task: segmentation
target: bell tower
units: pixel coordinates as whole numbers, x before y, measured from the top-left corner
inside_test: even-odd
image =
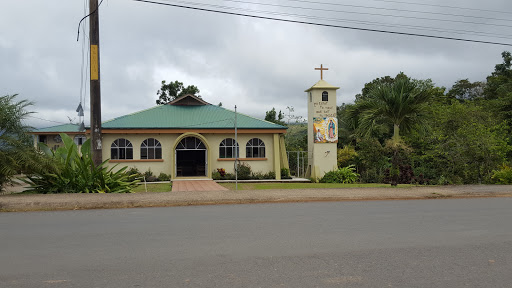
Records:
[[[321,79],[309,89],[305,90],[307,94],[308,112],[308,161],[307,176],[311,178],[318,179],[322,178],[326,172],[337,170],[337,153],[338,131],[336,96],[336,90],[340,88],[333,86],[323,80],[323,71],[328,70],[321,65],[320,68],[315,68],[315,70],[320,70],[321,75]]]

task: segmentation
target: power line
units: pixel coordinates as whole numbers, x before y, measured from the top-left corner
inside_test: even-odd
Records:
[[[70,123],[56,121],[42,118],[34,116],[28,115],[28,117],[33,118],[40,120],[51,122],[59,124],[68,124]]]
[[[487,37],[492,36],[496,38],[508,39],[512,39],[512,35],[491,33],[487,32],[473,31],[457,29],[444,29],[435,27],[431,27],[415,25],[396,25],[387,23],[367,21],[356,20],[346,19],[328,18],[317,16],[313,16],[300,14],[280,12],[260,10],[245,9],[239,7],[223,6],[212,4],[188,2],[184,1],[173,1],[175,2],[191,4],[195,5],[213,7],[223,9],[235,10],[254,13],[261,13],[273,15],[292,17],[308,19],[323,20],[328,21],[350,23],[355,23],[369,26],[372,25],[376,25],[390,27],[396,27],[400,28],[421,30],[432,31],[443,33],[453,33],[469,35],[482,36]]]
[[[82,18],[79,22],[78,26],[77,41],[77,43],[79,39],[80,27],[80,26],[83,20],[84,20],[91,15],[96,12],[101,4],[102,4],[103,0],[101,0],[101,1],[94,11],[93,11],[87,15]]]
[[[340,13],[353,14],[374,16],[385,17],[400,18],[418,20],[436,21],[445,22],[480,25],[489,26],[503,27],[512,28],[512,25],[498,24],[494,24],[482,22],[476,22],[457,20],[446,19],[432,18],[423,17],[407,16],[401,16],[389,14],[384,14],[365,12],[347,11],[343,11],[326,9],[316,8],[295,7],[293,8],[301,9],[318,10],[326,12],[336,12]],[[211,4],[191,2],[175,0],[160,0],[160,1],[180,3],[182,4],[191,5],[207,6],[219,8],[223,9],[238,10],[251,10],[236,7],[226,6]],[[276,4],[262,4],[260,5],[281,6]],[[257,3],[251,2],[245,2],[248,4]],[[289,8],[294,6],[288,6]],[[224,0],[227,1],[231,0]]]
[[[436,15],[448,16],[463,17],[481,19],[502,21],[506,21],[508,22],[512,21],[511,19],[495,18],[486,17],[480,16],[466,15],[447,13],[426,11],[412,10],[391,8],[370,6],[356,5],[348,4],[330,3],[326,3],[310,1],[295,1],[302,2],[319,4],[326,5],[332,5],[344,7],[361,8],[366,8],[379,10],[403,12]],[[260,5],[277,7],[298,9],[330,12],[343,13],[355,13],[359,14],[361,12],[356,12],[335,10],[329,9],[309,7],[303,7],[287,5],[256,2],[243,1],[239,0],[224,0],[222,1],[247,4]],[[404,16],[378,14],[377,15],[381,16],[402,17]],[[424,19],[439,20],[445,20],[443,19],[436,19],[426,18]],[[476,24],[482,24],[481,22]]]
[[[393,3],[422,6],[446,8],[473,11],[486,12],[496,13],[507,14],[512,14],[512,12],[506,11],[492,10],[473,8],[465,7],[453,6],[445,5],[431,4],[412,2],[401,1],[387,0],[370,0],[368,1],[380,2]],[[290,1],[294,1],[301,2],[305,0],[287,0]],[[307,2],[320,3],[320,4],[323,2],[319,2],[309,1]],[[328,3],[330,4],[337,5],[334,3]]]
[[[488,41],[468,39],[452,37],[438,36],[423,34],[392,31],[347,26],[342,26],[338,25],[309,22],[262,16],[230,12],[196,7],[175,4],[167,3],[163,3],[154,1],[146,0],[132,0],[132,1],[158,5],[162,5],[166,6],[202,11],[223,14],[253,18],[277,21],[300,24],[335,28],[382,33],[410,36],[429,38],[468,42],[486,44],[506,46],[512,46],[512,43],[504,43]]]

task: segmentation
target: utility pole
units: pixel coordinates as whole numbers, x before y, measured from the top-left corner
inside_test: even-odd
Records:
[[[234,122],[235,130],[235,164],[234,166],[235,176],[236,190],[238,190],[238,150],[239,150],[237,138],[237,107],[235,104],[235,118]]]
[[[99,41],[99,21],[98,0],[89,0],[90,22],[89,21],[90,55],[90,101],[91,117],[90,124],[92,160],[96,166],[100,165],[102,162],[102,156],[101,113],[101,101],[100,78],[100,64]]]

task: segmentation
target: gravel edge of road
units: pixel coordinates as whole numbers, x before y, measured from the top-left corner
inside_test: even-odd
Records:
[[[355,201],[398,200],[442,199],[469,198],[512,197],[512,185],[463,185],[459,186],[426,186],[407,188],[361,188],[317,189],[285,189],[222,191],[192,192],[157,192],[122,194],[47,194],[19,195],[13,194],[0,196],[0,212],[56,211],[63,210],[106,209],[185,206],[235,204],[279,203],[316,202]]]

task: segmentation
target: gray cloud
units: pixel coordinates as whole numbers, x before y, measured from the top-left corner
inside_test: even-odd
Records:
[[[438,86],[450,87],[456,80],[468,78],[472,81],[482,81],[501,60],[500,53],[510,47],[479,44],[302,25],[224,15],[125,1],[105,1],[100,9],[100,35],[102,106],[102,118],[105,120],[154,106],[161,80],[173,81],[177,80],[198,86],[204,99],[213,104],[223,103],[224,107],[233,109],[236,104],[242,113],[260,117],[273,107],[284,112],[287,106],[293,106],[297,115],[306,115],[306,95],[304,91],[319,80],[319,72],[312,69],[322,64],[330,69],[323,76],[329,83],[341,87],[338,93],[338,104],[351,102],[366,82],[387,75],[393,76],[402,71],[414,78],[422,79],[431,78]],[[76,42],[77,23],[84,15],[83,2],[59,0],[49,3],[33,0],[19,1],[8,0],[0,2],[0,80],[0,95],[19,93],[20,97],[33,101],[37,117],[59,122],[67,122],[67,116],[74,118],[80,95],[82,42]],[[265,7],[221,1],[209,1],[214,4],[280,12],[307,14],[328,18],[341,18],[360,21],[369,21],[399,25],[434,26],[438,29],[455,29],[512,35],[511,28],[494,26],[384,17],[333,12],[293,11],[287,8]],[[481,17],[506,18],[510,15],[466,10],[451,10],[439,7],[407,6],[387,2],[366,0],[342,3],[380,7],[469,14]],[[512,11],[510,1],[495,1],[491,3],[476,1],[464,1],[453,5],[502,11]],[[441,35],[507,42],[512,40],[464,35],[459,33],[437,34]],[[30,124],[39,127],[56,124],[31,118]],[[512,25],[512,22],[469,19],[476,22]],[[307,4],[285,1],[274,2],[288,5],[303,6]],[[362,9],[344,7],[332,7],[337,10],[358,11]],[[380,29],[401,30],[380,25],[365,26]],[[420,17],[442,17],[407,13],[401,15]],[[418,29],[402,30],[408,32],[429,33]],[[393,13],[389,11],[365,9],[377,13]],[[431,1],[428,3],[446,5],[445,1]],[[85,106],[87,111],[89,98],[87,94]],[[453,16],[446,19],[467,19]],[[325,23],[348,24],[319,20]],[[320,7],[312,4],[308,7]]]

